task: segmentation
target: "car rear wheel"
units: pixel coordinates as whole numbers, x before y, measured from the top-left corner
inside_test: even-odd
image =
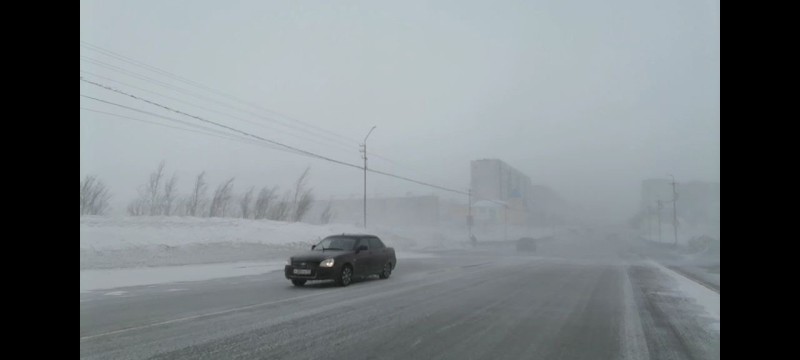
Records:
[[[390,277],[392,270],[392,264],[388,262],[384,265],[383,271],[378,275],[382,279],[386,279]]]
[[[291,280],[293,285],[296,286],[303,286],[306,282],[308,280],[300,279],[295,279]]]
[[[349,265],[345,265],[340,270],[338,275],[335,279],[335,281],[336,285],[341,286],[346,286],[350,284],[352,280],[352,273],[353,275],[352,269]]]

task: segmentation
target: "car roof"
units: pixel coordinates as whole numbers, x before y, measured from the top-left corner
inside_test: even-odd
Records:
[[[375,237],[377,238],[378,236],[370,234],[366,234],[350,233],[344,233],[340,234],[333,234],[328,236],[337,236],[356,237]]]

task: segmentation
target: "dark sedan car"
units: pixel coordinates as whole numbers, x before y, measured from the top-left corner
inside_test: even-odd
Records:
[[[333,280],[338,286],[346,286],[350,284],[353,278],[362,278],[372,275],[379,275],[380,278],[385,279],[389,277],[396,266],[396,258],[394,248],[386,247],[378,237],[373,235],[361,235],[341,234],[327,237],[312,247],[311,251],[295,255],[289,258],[285,267],[285,277],[291,281],[296,286],[302,286],[309,280]]]

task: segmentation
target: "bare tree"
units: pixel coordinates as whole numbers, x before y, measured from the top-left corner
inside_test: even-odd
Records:
[[[289,215],[291,212],[292,203],[291,198],[292,196],[291,191],[287,190],[279,201],[274,205],[270,207],[269,211],[267,216],[270,220],[283,221],[287,220]]]
[[[295,203],[293,216],[292,220],[295,222],[301,221],[310,208],[314,198],[312,191],[312,189],[305,189],[301,194],[299,200]]]
[[[160,200],[161,210],[162,214],[166,216],[172,215],[174,208],[175,199],[177,198],[177,190],[176,186],[177,182],[177,178],[174,174],[167,183],[164,184],[164,188],[163,195]]]
[[[127,209],[129,214],[134,215],[170,215],[174,210],[175,201],[177,198],[177,179],[174,175],[170,180],[164,183],[164,174],[165,162],[162,160],[155,171],[151,173],[146,183],[138,189],[139,197],[130,203]]]
[[[191,196],[192,195],[187,195],[185,196],[181,196],[178,198],[174,213],[172,214],[179,216],[187,216],[189,212],[189,207]]]
[[[110,195],[107,188],[103,182],[98,180],[96,176],[87,176],[80,184],[80,215],[101,215],[108,211]]]
[[[293,204],[297,204],[300,194],[304,189],[306,187],[307,179],[310,168],[307,167],[298,179],[296,180],[294,190],[294,197]]]
[[[207,187],[204,179],[205,171],[202,171],[196,178],[195,184],[192,192],[189,196],[187,203],[187,209],[186,213],[190,216],[200,216],[202,212],[203,205],[205,201],[205,195]]]
[[[330,223],[331,219],[332,219],[334,214],[333,213],[331,205],[331,202],[329,201],[320,216],[320,223],[322,224],[326,224]]]
[[[255,219],[262,219],[267,218],[269,208],[277,190],[277,188],[271,188],[264,187],[259,193],[258,197],[256,201],[254,211]]]
[[[253,200],[254,187],[251,187],[243,196],[240,201],[240,205],[242,218],[246,219],[251,218],[253,211],[251,211],[251,207]]]
[[[233,184],[234,178],[230,178],[229,180],[222,184],[217,187],[213,196],[209,212],[209,217],[224,217],[226,213],[232,196]]]
[[[141,198],[137,198],[132,201],[127,207],[127,211],[129,215],[136,216],[142,216],[146,214],[147,212],[146,211],[144,202]]]
[[[148,202],[146,205],[149,211],[149,215],[158,215],[161,209],[159,205],[160,185],[163,178],[163,174],[165,165],[163,159],[156,170],[150,175],[149,180],[145,186],[144,195]]]
[[[292,209],[292,221],[297,222],[301,220],[310,208],[311,204],[313,201],[313,189],[308,188],[307,184],[309,171],[309,168],[306,168],[299,178],[296,180],[294,190],[294,199]]]

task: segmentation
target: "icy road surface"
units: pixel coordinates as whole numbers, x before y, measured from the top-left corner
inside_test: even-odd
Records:
[[[511,249],[442,252],[438,257],[401,259],[395,272],[389,280],[371,278],[341,289],[326,282],[312,282],[301,288],[293,287],[280,271],[219,279],[90,291],[80,293],[80,357],[88,359],[217,359],[319,359],[323,358],[378,359],[719,359],[720,353],[718,296],[697,295],[704,290],[685,291],[688,285],[649,260],[623,251],[604,252],[605,243],[578,256],[561,256],[545,247],[535,256],[514,254]]]

